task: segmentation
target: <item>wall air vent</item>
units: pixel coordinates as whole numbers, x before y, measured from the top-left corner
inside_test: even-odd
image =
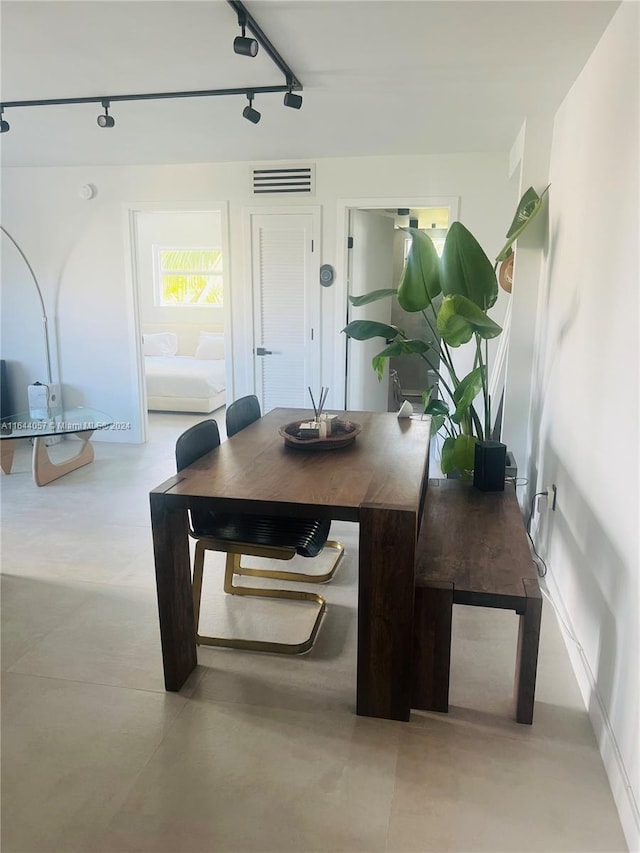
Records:
[[[267,194],[272,195],[313,195],[315,191],[314,181],[315,177],[315,168],[312,164],[308,166],[300,166],[276,168],[270,167],[252,167],[252,192],[254,196]]]

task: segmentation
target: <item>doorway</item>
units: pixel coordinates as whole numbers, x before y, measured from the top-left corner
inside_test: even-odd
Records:
[[[142,205],[129,211],[131,264],[134,296],[134,333],[138,352],[140,416],[144,441],[148,439],[149,412],[164,412],[169,419],[178,415],[197,415],[200,419],[223,407],[231,387],[232,368],[227,267],[226,207],[222,205],[205,210],[168,209],[163,205]]]
[[[346,323],[355,318],[370,319],[399,326],[411,337],[425,336],[426,324],[422,314],[404,313],[393,296],[354,310],[348,301],[348,295],[359,295],[379,289],[397,287],[411,239],[405,228],[414,227],[423,230],[433,239],[437,250],[441,252],[449,225],[458,218],[459,197],[426,197],[417,199],[397,199],[351,200],[344,202],[339,222],[347,236],[343,243],[347,248],[344,263],[345,275],[344,302]],[[342,365],[345,387],[345,408],[378,411],[395,411],[399,407],[390,380],[395,375],[399,381],[401,395],[416,405],[420,403],[422,393],[433,384],[433,377],[424,362],[416,356],[407,355],[389,359],[382,383],[379,383],[371,364],[371,358],[384,347],[380,338],[367,342],[345,340]],[[378,258],[382,239],[385,260],[382,264]],[[385,222],[381,238],[380,222]],[[385,255],[391,252],[391,262]]]
[[[349,213],[349,296],[362,296],[368,293],[393,286],[394,229],[394,216],[385,210],[372,210],[352,209]],[[376,338],[368,341],[347,340],[347,356],[348,360],[346,406],[347,410],[384,412],[388,410],[389,364],[385,365],[381,380],[371,368],[372,359],[381,348],[381,340]],[[362,307],[354,307],[349,302],[347,318],[348,322],[360,319],[375,321],[389,325],[392,321],[392,298],[386,298]]]

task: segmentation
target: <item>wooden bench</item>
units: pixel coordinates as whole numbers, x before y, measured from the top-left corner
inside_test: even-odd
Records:
[[[452,613],[453,603],[513,610],[520,615],[514,688],[515,716],[518,723],[532,724],[542,603],[536,570],[531,558],[525,529],[513,486],[507,483],[504,492],[481,492],[468,483],[455,480],[429,480],[416,554],[416,574],[412,708],[448,712]]]

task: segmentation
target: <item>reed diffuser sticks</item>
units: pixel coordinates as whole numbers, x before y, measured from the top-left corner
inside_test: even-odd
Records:
[[[316,422],[319,421],[329,392],[329,387],[322,386],[319,399],[319,404],[316,408],[315,400],[310,385],[308,388],[312,403]]]

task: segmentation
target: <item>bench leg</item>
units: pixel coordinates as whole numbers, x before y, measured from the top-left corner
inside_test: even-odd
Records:
[[[453,590],[452,584],[442,584],[438,586],[416,588],[414,614],[412,708],[448,713],[450,669]]]
[[[519,616],[519,626],[514,689],[514,697],[516,709],[516,722],[532,725],[533,715],[542,606],[542,600],[537,581],[533,580],[523,579],[527,595],[525,612]]]

